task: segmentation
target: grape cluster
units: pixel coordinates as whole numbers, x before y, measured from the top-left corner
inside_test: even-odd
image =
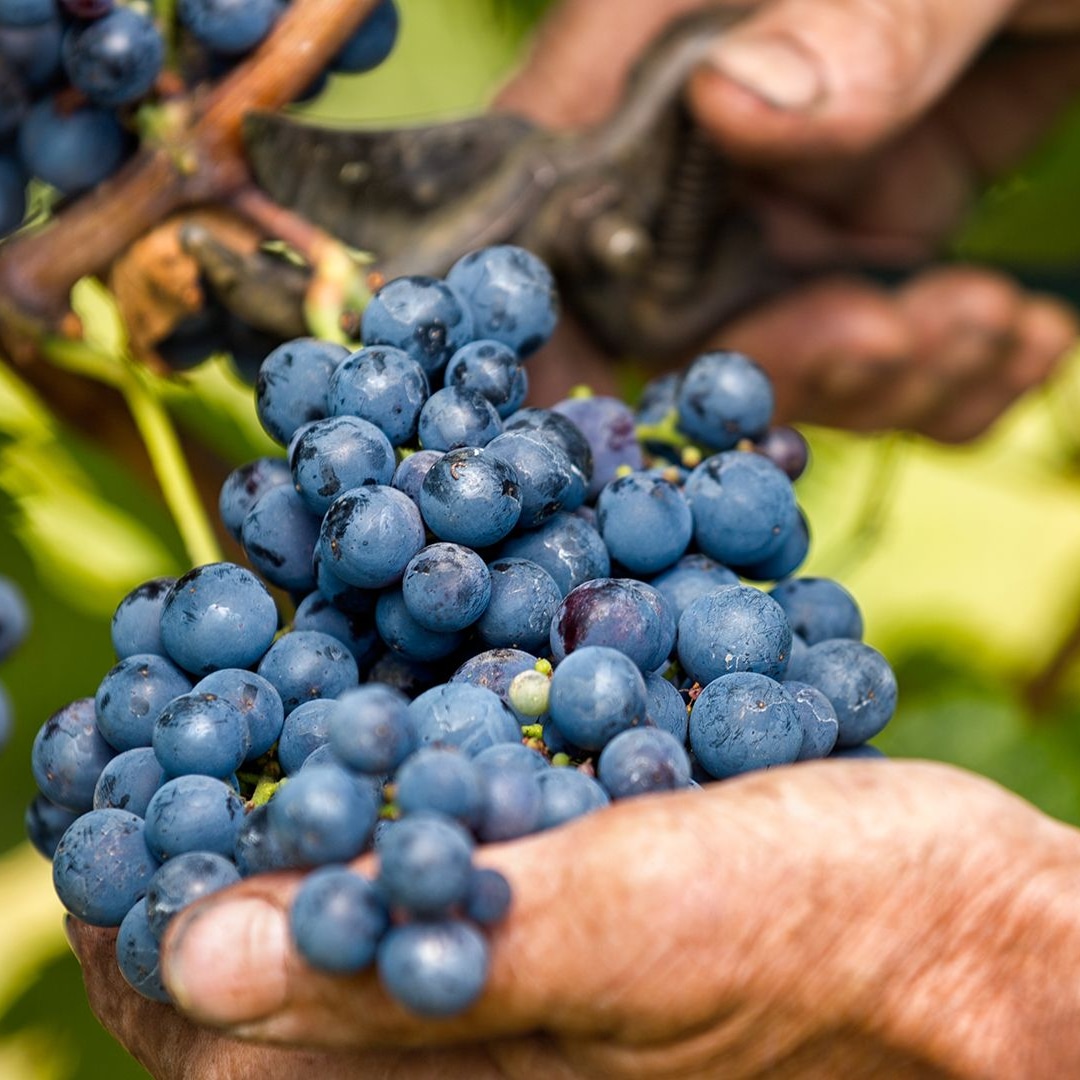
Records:
[[[28,633],[30,621],[28,608],[24,596],[16,584],[8,578],[0,576],[0,663],[6,660],[21,644]],[[13,712],[9,696],[4,685],[0,682],[0,752],[4,749],[11,736],[13,725]]]
[[[113,175],[134,150],[134,110],[157,95],[169,55],[160,19],[144,7],[126,6],[110,0],[0,0],[0,238],[19,227],[26,213],[26,181],[34,176],[67,196],[78,195]],[[179,0],[176,11],[175,77],[186,82],[218,76],[261,42],[285,7],[284,0]],[[398,32],[398,12],[393,0],[383,0],[331,61],[327,71],[358,73],[377,66],[391,53]],[[325,82],[325,73],[307,95],[315,94]]]
[[[386,990],[420,1016],[448,1016],[467,1008],[485,987],[489,928],[505,916],[512,899],[506,878],[473,862],[476,845],[527,836],[628,798],[722,780],[744,772],[839,754],[864,754],[895,708],[896,682],[884,657],[862,641],[862,618],[854,600],[835,580],[793,576],[807,554],[808,532],[791,483],[807,462],[799,435],[771,426],[773,391],[763,371],[740,353],[712,352],[650,387],[637,411],[611,396],[572,396],[548,410],[525,406],[529,360],[553,332],[558,306],[549,270],[523,249],[502,245],[466,255],[443,279],[408,277],[386,283],[364,313],[360,350],[304,338],[276,347],[261,364],[255,395],[260,420],[287,452],[238,467],[221,487],[220,515],[256,570],[221,562],[139,586],[118,605],[111,630],[118,661],[95,691],[49,718],[33,745],[33,771],[41,792],[28,819],[33,842],[54,860],[55,887],[68,910],[94,924],[119,927],[118,962],[127,980],[145,995],[166,1000],[158,969],[159,941],[172,916],[189,904],[248,875],[283,868],[308,870],[289,915],[296,948],[314,968],[349,973],[374,965]],[[284,630],[267,582],[290,596],[295,613]],[[345,864],[371,850],[375,870],[361,872]]]

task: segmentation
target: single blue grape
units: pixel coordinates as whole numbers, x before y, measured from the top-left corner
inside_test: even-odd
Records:
[[[315,588],[313,556],[319,537],[321,515],[313,512],[308,502],[290,485],[281,484],[273,487],[263,493],[244,519],[241,531],[241,540],[247,557],[258,572],[270,583],[294,593],[303,593]]]
[[[515,351],[506,344],[488,339],[478,339],[466,344],[453,355],[448,363],[444,376],[445,385],[472,390],[479,393],[493,404],[501,418],[506,418],[522,406],[528,391],[527,375]]]
[[[386,60],[392,51],[398,36],[400,20],[395,0],[380,0],[380,2],[363,21],[331,62],[331,70],[347,74],[360,74],[376,68]]]
[[[292,445],[290,452],[290,465],[297,490],[310,511],[321,517],[339,495],[348,490],[370,484],[389,485],[396,467],[396,459],[390,441],[374,423],[352,416],[335,416],[312,424],[302,432]]]
[[[261,658],[277,631],[278,615],[273,599],[261,581],[250,571],[231,563],[213,563],[197,567],[180,577],[165,598],[161,618],[161,636],[169,657],[187,671],[203,675],[222,668],[252,666]]]
[[[162,709],[175,698],[190,691],[193,685],[186,674],[163,656],[152,654],[136,654],[123,659],[109,671],[100,683],[95,696],[95,709],[98,728],[102,736],[117,750],[151,746],[155,720]]]
[[[278,743],[277,754],[279,763],[286,776],[298,772],[312,753],[329,741],[330,720],[336,703],[333,698],[319,698],[303,702],[291,711],[285,719]]]
[[[841,749],[856,746],[873,738],[887,725],[895,710],[897,698],[897,680],[887,660],[876,650],[863,642],[849,639],[834,639],[820,642],[810,646],[792,677],[820,689],[835,708],[839,727],[836,746]]]
[[[415,438],[421,409],[430,394],[429,382],[423,367],[403,350],[385,346],[364,347],[353,353],[339,365],[330,380],[328,398],[330,413],[334,416],[352,416],[364,419],[377,426],[395,447],[412,442]]]
[[[129,985],[145,998],[167,1004],[170,999],[162,981],[160,971],[160,945],[150,928],[147,913],[147,902],[144,896],[129,910],[120,925],[116,943],[117,962],[121,973]]]
[[[425,628],[442,633],[449,633],[464,629],[477,621],[485,611],[491,594],[491,578],[485,561],[470,548],[450,543],[435,543],[423,548],[406,566],[402,581],[402,599],[410,615]]]
[[[697,760],[710,776],[721,779],[756,769],[791,763],[798,759],[803,740],[803,729],[793,695],[775,680],[755,672],[741,671],[715,679],[705,686],[694,702],[690,714],[690,744]]]
[[[113,647],[118,659],[122,660],[135,654],[151,654],[164,655],[165,650],[161,639],[160,624],[161,614],[165,600],[176,579],[172,577],[160,577],[146,581],[131,591],[120,601],[113,615],[110,630]]]
[[[678,624],[678,655],[682,667],[691,678],[704,686],[722,675],[734,672],[756,672],[777,679],[783,678],[788,667],[791,647],[791,630],[782,608],[767,594],[752,586],[737,585],[723,587],[692,602],[683,612]]]
[[[247,758],[250,737],[246,717],[229,701],[211,694],[193,692],[174,699],[162,709],[155,720],[152,741],[154,751],[165,770],[173,776],[195,773],[220,778],[229,777]]]
[[[219,515],[223,523],[233,537],[239,541],[244,519],[265,492],[275,486],[292,483],[292,473],[285,458],[261,457],[238,467],[231,471],[222,485],[219,497]]]
[[[464,643],[466,636],[462,631],[439,631],[431,630],[419,623],[407,609],[402,589],[391,589],[382,593],[377,601],[375,615],[375,624],[381,638],[390,649],[410,660],[425,663],[446,659],[456,653]]]
[[[247,812],[238,832],[233,857],[240,875],[244,877],[281,870],[302,868],[302,861],[283,848],[277,835],[270,826],[269,815],[269,803],[254,807]]]
[[[538,775],[543,801],[540,829],[545,830],[553,828],[610,805],[610,797],[599,782],[585,773],[573,768],[549,768]]]
[[[371,614],[352,614],[338,609],[321,593],[317,591],[309,594],[298,606],[294,618],[294,629],[298,631],[312,630],[328,634],[343,644],[354,655],[361,675],[368,670],[381,651],[381,643]]]
[[[403,493],[389,486],[371,485],[346,492],[333,503],[323,519],[319,541],[319,556],[335,574],[348,583],[366,588],[383,588],[399,582],[408,562],[425,544],[424,526],[417,506]]]
[[[792,695],[795,701],[799,718],[803,728],[803,741],[797,760],[801,761],[823,758],[829,755],[835,746],[838,734],[838,723],[836,711],[829,699],[817,688],[802,682],[787,680],[782,684]]]
[[[500,433],[486,445],[487,452],[503,459],[512,467],[518,480],[522,508],[519,524],[522,529],[532,529],[549,519],[564,506],[573,479],[569,459],[557,443],[544,441],[538,433],[523,429]]]
[[[340,642],[326,634],[316,631],[293,631],[281,636],[270,648],[259,664],[257,671],[273,685],[281,697],[286,716],[301,703],[318,698],[334,698],[344,691],[357,685],[359,675],[355,658]]]
[[[687,701],[671,681],[656,673],[645,673],[644,678],[647,694],[647,723],[673,735],[681,745],[686,744],[689,719]]]
[[[30,107],[19,128],[18,147],[19,158],[27,173],[47,182],[66,195],[76,195],[93,187],[113,174],[128,154],[129,143],[127,134],[113,113],[99,108],[85,106],[69,110],[60,107],[55,98],[43,98]]]
[[[486,644],[496,649],[512,648],[532,652],[545,649],[548,644],[551,622],[563,596],[551,575],[540,565],[527,559],[515,558],[499,558],[489,564],[490,598],[487,607],[476,624],[477,632]]]
[[[187,852],[170,859],[161,866],[149,881],[146,892],[148,926],[153,936],[160,942],[172,918],[191,904],[238,882],[241,877],[234,863],[220,854],[209,852]]]
[[[422,484],[430,468],[443,456],[443,452],[432,450],[421,450],[409,454],[400,461],[390,485],[406,494],[419,507]]]
[[[635,575],[651,575],[671,566],[685,553],[693,534],[693,519],[689,504],[679,487],[667,480],[642,473],[633,473],[615,479],[601,491],[596,504],[598,528],[613,559]]]
[[[611,571],[610,556],[601,536],[588,522],[576,515],[560,511],[536,529],[507,539],[500,549],[499,557],[527,559],[538,564],[549,573],[564,596],[576,587],[593,579],[608,577]]]
[[[522,723],[534,723],[536,718],[521,716],[510,702],[509,690],[514,677],[523,671],[534,670],[538,660],[537,656],[516,648],[495,648],[474,654],[461,664],[447,681],[451,683],[464,683],[485,688],[495,693]]]
[[[24,816],[25,831],[32,846],[43,856],[51,861],[65,831],[80,816],[80,812],[67,809],[54,803],[38,792],[29,804]]]
[[[229,56],[245,53],[257,46],[268,34],[283,8],[272,0],[179,0],[177,15],[182,25],[189,30],[193,37],[212,52]]]
[[[452,287],[441,280],[423,276],[407,276],[393,279],[375,293],[365,309],[361,325],[361,337],[366,346],[391,346],[403,350],[421,365],[429,378],[440,375],[451,356],[473,337],[473,318]]]
[[[389,915],[379,892],[368,878],[346,867],[324,866],[306,876],[294,896],[289,913],[290,930],[298,951],[315,969],[337,973],[355,973],[373,965],[378,944],[389,925]]]
[[[472,921],[482,926],[490,926],[501,922],[506,916],[511,905],[512,897],[511,887],[505,876],[496,869],[485,868],[474,868],[471,878],[469,895],[465,907],[465,914]]]
[[[753,450],[767,458],[780,468],[793,482],[803,474],[808,466],[810,457],[809,446],[804,436],[795,428],[788,426],[773,426],[754,440]]]
[[[751,566],[766,559],[779,549],[797,520],[798,512],[791,483],[783,472],[765,458],[749,452],[729,451],[709,457],[694,469],[683,488],[694,516],[694,534],[701,551],[727,566]]]
[[[463,447],[444,454],[428,468],[420,489],[419,506],[424,521],[434,534],[443,540],[477,548],[487,547],[509,535],[520,518],[522,503],[517,477],[510,464],[478,447]]]
[[[549,709],[552,721],[560,733],[574,745],[598,751],[620,731],[646,723],[647,714],[647,695],[642,675],[634,661],[621,652],[609,647],[586,645],[570,653],[556,667],[551,680]]]
[[[523,408],[507,417],[504,423],[504,431],[530,431],[536,433],[545,441],[559,446],[566,454],[570,462],[571,483],[564,498],[564,509],[569,511],[575,510],[585,502],[590,487],[593,471],[593,458],[589,442],[573,421],[557,412],[548,409],[534,408]]]
[[[492,745],[503,742],[519,742],[521,737],[520,727],[513,714],[496,693],[483,687],[457,682],[436,686],[419,695],[409,706],[409,712],[421,743],[455,748],[471,756]]]
[[[95,787],[102,770],[116,753],[101,735],[96,724],[93,698],[83,698],[66,705],[51,716],[36,734],[31,753],[31,769],[39,790],[52,802],[66,809],[78,812],[88,811],[92,807]]]
[[[663,791],[680,789],[689,786],[691,769],[688,755],[682,743],[667,731],[652,727],[641,727],[619,733],[607,743],[600,755],[597,764],[597,777],[613,800]]]
[[[150,801],[145,814],[147,844],[158,859],[163,861],[188,851],[211,851],[232,858],[244,815],[244,800],[224,781],[209,776],[187,775],[174,778],[163,784]]]
[[[447,451],[464,447],[483,447],[492,441],[502,430],[501,420],[493,405],[476,391],[449,386],[434,392],[427,400],[421,410],[418,422],[418,439],[422,448]]]
[[[248,759],[255,759],[266,753],[279,738],[284,720],[284,708],[277,690],[262,676],[244,669],[228,668],[211,673],[198,682],[192,690],[198,694],[212,694],[229,702],[237,708],[246,719],[248,731]]]
[[[268,354],[260,367],[256,385],[256,407],[260,421],[268,434],[283,446],[288,444],[297,430],[306,423],[326,418],[329,414],[329,383],[336,369],[350,354],[344,346],[311,338],[300,338],[282,344]]]
[[[371,775],[391,774],[416,747],[418,740],[408,708],[409,699],[394,688],[376,683],[369,683],[341,694],[335,702],[329,720],[329,742],[338,758],[349,767]]]
[[[460,920],[448,920],[412,923],[394,927],[384,936],[378,948],[377,967],[380,981],[389,994],[409,1011],[419,1016],[433,1018],[452,1016],[465,1011],[480,996],[486,983],[489,962],[487,944],[483,936],[473,925]]]
[[[484,801],[484,793],[481,775],[470,758],[454,749],[431,746],[425,746],[418,749],[403,762],[394,777],[395,799],[403,814],[409,815],[422,811],[433,811],[458,821],[467,828],[474,829],[480,823]]]
[[[676,623],[662,595],[651,586],[632,578],[598,578],[579,585],[564,597],[551,623],[550,642],[552,656],[557,664],[570,653],[585,646],[605,646],[623,652],[643,671],[654,671],[666,664],[676,644]]]
[[[75,917],[96,926],[118,927],[130,908],[145,895],[159,864],[146,843],[143,820],[135,815],[119,809],[90,810],[78,818],[63,834],[53,860],[53,883],[62,904]]]
[[[641,446],[636,434],[636,421],[632,410],[622,401],[613,397],[598,395],[564,399],[553,406],[553,410],[572,421],[587,439],[592,455],[592,476],[588,490],[588,498],[593,501],[603,488],[627,468],[637,471],[643,468],[644,460]]]
[[[759,436],[767,429],[773,415],[774,397],[770,378],[757,364],[741,353],[726,351],[708,353],[698,357],[687,369],[678,390],[677,406],[680,429],[696,441],[716,450],[729,450],[741,439]]]
[[[491,747],[473,759],[474,766],[481,779],[482,804],[475,830],[481,842],[488,843],[514,839],[533,833],[539,829],[543,818],[544,801],[539,779],[540,773],[548,767],[541,755],[521,744],[501,744],[509,748],[517,748],[542,762],[538,768],[520,758],[504,756],[501,760],[491,756],[500,747]]]
[[[84,93],[93,104],[111,109],[136,101],[151,90],[164,66],[165,46],[162,34],[149,16],[130,8],[120,7],[100,19],[84,25],[71,27],[65,36],[62,55],[66,72],[73,86]]]
[[[521,247],[505,244],[485,248],[463,255],[448,272],[446,280],[464,300],[471,312],[475,338],[502,341],[524,359],[536,352],[552,336],[558,317],[558,299],[554,280],[549,270],[539,258]]]
[[[814,577],[801,577],[786,580],[775,586],[769,593],[785,611],[793,631],[811,646],[828,639],[846,638],[860,640],[863,633],[863,620],[856,601],[840,583],[828,578]]]
[[[400,908],[412,915],[428,918],[441,916],[466,900],[469,888],[474,842],[469,832],[453,819],[432,811],[418,811],[401,819],[386,834],[379,848],[378,884],[392,908]]]
[[[301,770],[287,780],[274,794],[268,805],[270,825],[284,851],[304,865],[315,866],[347,861],[360,854],[369,840],[378,815],[378,801],[375,789],[368,779],[350,774],[343,766],[321,765]]]
[[[145,819],[147,807],[154,795],[168,778],[151,746],[141,746],[117,754],[103,769],[95,786],[93,801],[93,809],[113,808],[125,810]]]
[[[736,568],[741,576],[753,581],[778,581],[795,572],[803,564],[809,552],[810,538],[808,523],[801,509],[797,507],[796,519],[783,534],[780,544],[776,550],[765,559],[748,566],[740,566]]]

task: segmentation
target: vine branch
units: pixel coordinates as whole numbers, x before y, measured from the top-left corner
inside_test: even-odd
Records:
[[[378,0],[296,0],[285,11],[259,49],[204,96],[194,91],[177,105],[176,113],[189,118],[158,147],[145,147],[114,177],[66,208],[44,227],[20,236],[0,248],[0,341],[17,361],[31,360],[41,334],[57,328],[67,311],[71,287],[83,276],[100,273],[124,250],[171,213],[194,205],[226,201],[251,181],[240,134],[244,115],[254,110],[277,110],[296,98],[311,83],[375,6]]]

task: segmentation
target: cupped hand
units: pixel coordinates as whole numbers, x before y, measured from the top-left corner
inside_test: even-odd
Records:
[[[505,872],[515,897],[508,921],[493,930],[490,981],[480,1000],[460,1018],[436,1021],[416,1019],[386,997],[373,973],[341,978],[311,971],[290,947],[285,914],[300,877],[282,874],[251,879],[182,913],[166,935],[163,970],[178,1010],[141,999],[123,981],[115,965],[113,932],[72,924],[92,1007],[105,1025],[159,1078],[369,1077],[875,1077],[1080,1075],[1080,923],[1074,900],[1080,879],[1080,836],[997,786],[955,769],[926,763],[829,761],[780,768],[677,794],[632,799],[542,835],[479,849],[477,860]]]
[[[1075,313],[1060,300],[1024,291],[1004,274],[967,266],[922,270],[893,292],[862,278],[828,272],[841,264],[905,270],[925,266],[966,217],[977,193],[1036,146],[1080,88],[1080,8],[1075,0],[774,0],[740,5],[753,9],[744,21],[718,39],[710,62],[695,75],[686,91],[697,120],[753,179],[761,219],[776,259],[792,267],[825,275],[720,329],[711,344],[742,349],[759,359],[775,378],[780,420],[798,419],[868,430],[898,426],[945,440],[963,440],[982,432],[1018,395],[1046,379],[1078,334]],[[500,94],[497,107],[527,115],[547,126],[577,128],[599,121],[614,107],[632,63],[670,20],[705,5],[705,0],[562,0],[541,31],[528,61]],[[574,341],[552,346],[552,358],[568,350],[593,383],[612,386],[612,375]],[[546,376],[552,391],[563,376],[557,369]],[[1001,47],[986,48],[991,39],[1007,31]]]

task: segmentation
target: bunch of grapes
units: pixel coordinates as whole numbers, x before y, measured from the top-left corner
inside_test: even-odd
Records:
[[[404,277],[385,284],[364,312],[359,351],[308,338],[285,343],[264,358],[254,395],[260,420],[287,453],[238,467],[221,488],[220,513],[256,570],[219,562],[139,586],[117,606],[111,633],[119,661],[95,691],[50,717],[34,741],[32,767],[41,792],[27,817],[33,842],[54,860],[54,882],[65,907],[83,921],[118,928],[118,966],[139,992],[167,1001],[158,966],[160,940],[171,919],[187,905],[248,875],[283,868],[308,870],[290,913],[296,948],[315,968],[349,974],[374,964],[387,991],[420,1016],[448,1016],[467,1008],[484,989],[489,939],[513,900],[505,878],[472,862],[476,844],[517,839],[632,797],[720,781],[744,772],[839,754],[876,754],[867,743],[892,717],[897,685],[885,658],[862,641],[862,617],[851,595],[831,579],[796,577],[810,539],[792,484],[806,463],[806,444],[790,429],[772,428],[773,390],[762,369],[740,353],[712,352],[650,386],[637,411],[612,396],[574,395],[549,409],[525,407],[528,363],[556,326],[557,301],[548,269],[525,250],[501,245],[464,256],[444,278]],[[289,595],[294,611],[285,629],[266,583]],[[346,864],[372,850],[376,870],[363,873]]]
[[[163,27],[151,4],[127,5],[111,0],[0,0],[0,238],[17,228],[25,217],[27,179],[37,177],[65,196],[79,195],[112,176],[135,149],[135,114],[140,106],[170,92],[170,80],[162,78],[171,59],[172,89],[205,78],[216,78],[262,42],[285,7],[283,0],[180,0],[176,7],[177,27]],[[393,0],[382,0],[329,65],[330,72],[359,73],[377,66],[391,53],[398,32],[398,13]],[[316,93],[325,81],[325,74],[308,93]]]
[[[28,609],[22,592],[14,582],[0,575],[0,664],[16,650],[26,637],[30,622]],[[0,752],[4,749],[11,736],[13,725],[13,712],[6,688],[0,682]]]

